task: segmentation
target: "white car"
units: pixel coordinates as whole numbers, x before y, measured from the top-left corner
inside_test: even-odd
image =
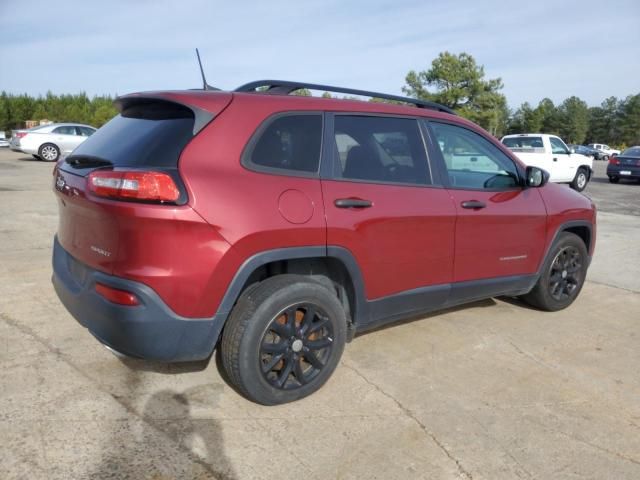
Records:
[[[502,138],[501,142],[515,154],[524,164],[545,169],[550,175],[549,181],[559,183],[569,183],[574,190],[581,191],[585,188],[593,173],[593,158],[573,152],[559,137],[552,135],[535,133],[533,134],[522,134],[508,135]]]
[[[589,144],[588,147],[590,147],[600,151],[603,155],[602,154],[601,158],[606,161],[609,157],[615,155],[613,154],[618,155],[621,153],[620,150],[613,149],[608,146],[609,145],[603,144],[599,144],[595,143],[597,144]]]
[[[59,159],[61,155],[67,155],[96,131],[95,128],[87,125],[67,123],[59,123],[35,127],[27,130],[14,130],[10,143],[11,150],[33,155],[36,158],[53,162]]]

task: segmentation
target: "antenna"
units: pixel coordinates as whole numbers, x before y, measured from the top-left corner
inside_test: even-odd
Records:
[[[203,90],[207,91],[208,90],[220,90],[220,89],[213,87],[209,85],[208,84],[206,80],[198,48],[196,48],[196,53],[203,82]]]

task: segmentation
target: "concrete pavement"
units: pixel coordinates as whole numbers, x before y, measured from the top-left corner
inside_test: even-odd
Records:
[[[52,165],[0,150],[0,452],[0,479],[194,478],[252,478],[507,479],[640,478],[640,332],[638,312],[640,308],[640,217],[600,210],[597,251],[583,293],[573,306],[559,313],[542,313],[510,300],[488,300],[362,335],[347,346],[341,365],[322,390],[297,404],[266,408],[245,401],[222,380],[213,360],[201,371],[190,365],[163,365],[119,360],[96,342],[59,304],[50,283],[51,243],[58,215],[50,188]],[[640,185],[626,184],[622,193],[630,204],[640,199]],[[596,200],[611,193],[595,183],[586,190]],[[633,206],[627,204],[623,213],[633,213]]]

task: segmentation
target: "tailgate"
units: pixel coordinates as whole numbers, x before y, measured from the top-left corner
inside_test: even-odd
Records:
[[[159,171],[170,176],[181,189],[180,198],[175,202],[176,206],[185,205],[188,200],[178,170],[179,158],[183,149],[199,131],[227,106],[231,99],[231,93],[209,93],[205,102],[199,101],[206,109],[176,101],[174,93],[164,98],[157,94],[150,96],[137,95],[119,98],[116,103],[121,113],[97,131],[55,167],[54,187],[59,207],[58,239],[62,247],[75,258],[89,266],[110,274],[119,261],[126,261],[127,249],[121,248],[120,241],[133,224],[144,225],[144,216],[165,217],[171,210],[171,206],[98,198],[87,190],[87,179],[90,173],[98,169],[111,170],[148,170]],[[152,242],[155,228],[147,229],[150,236],[147,241]]]

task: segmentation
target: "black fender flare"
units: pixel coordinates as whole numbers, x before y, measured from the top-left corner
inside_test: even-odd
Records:
[[[243,287],[250,276],[256,269],[266,264],[276,261],[309,258],[334,258],[342,262],[350,276],[354,288],[355,302],[353,316],[353,321],[356,325],[362,320],[366,321],[369,313],[362,274],[355,257],[348,249],[337,246],[305,246],[303,247],[291,247],[275,249],[256,253],[244,261],[229,284],[216,313],[216,319],[224,323],[240,295]]]
[[[551,241],[547,247],[539,266],[537,274],[538,278],[543,274],[542,269],[550,254],[553,246],[562,232],[574,227],[586,227],[589,232],[589,244],[586,245],[588,254],[589,252],[591,243],[593,242],[593,227],[592,223],[586,220],[573,220],[562,223],[558,226]],[[591,257],[589,254],[587,261],[591,263]]]

